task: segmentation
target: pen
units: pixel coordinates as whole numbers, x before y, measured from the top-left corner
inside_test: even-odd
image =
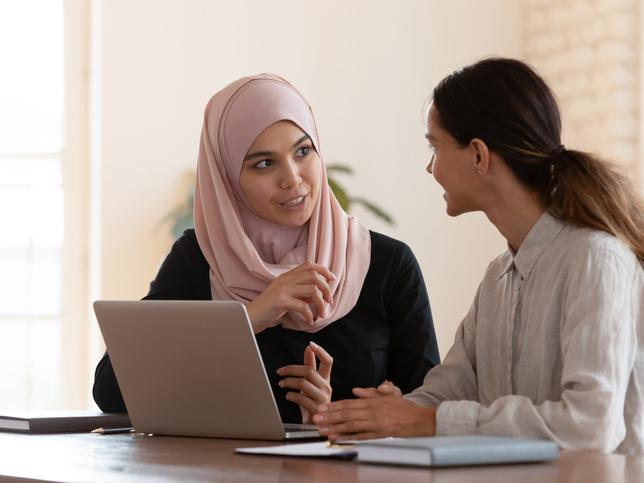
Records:
[[[356,444],[352,441],[342,442],[337,442],[326,441],[325,447],[333,449],[349,449],[353,448]]]
[[[119,428],[104,428],[100,427],[102,428],[97,428],[91,431],[93,433],[102,435],[111,434],[128,433],[133,431],[133,428],[129,427]]]

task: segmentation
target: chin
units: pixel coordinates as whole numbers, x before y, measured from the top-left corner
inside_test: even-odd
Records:
[[[472,210],[468,210],[461,206],[456,205],[447,201],[446,208],[446,212],[449,216],[454,217],[458,216]]]
[[[446,207],[446,212],[449,216],[454,217],[460,216],[460,215],[477,211],[481,210],[471,206],[452,206],[448,203]]]
[[[448,203],[447,202],[446,209],[446,214],[453,217],[457,216],[461,214],[461,212],[457,210],[452,206]]]
[[[281,225],[286,226],[293,228],[296,228],[302,226],[308,222],[312,214],[311,212],[307,214],[299,214],[296,216],[282,216],[278,219],[273,221]]]
[[[294,221],[290,220],[279,224],[292,228],[295,228],[300,227],[307,223],[309,219],[307,219],[303,221]]]

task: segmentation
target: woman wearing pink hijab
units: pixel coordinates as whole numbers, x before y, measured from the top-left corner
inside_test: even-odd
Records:
[[[329,188],[314,118],[308,103],[292,85],[280,77],[264,74],[237,80],[213,96],[206,107],[198,160],[194,214],[195,230],[187,230],[175,244],[152,284],[146,299],[235,300],[245,303],[284,422],[310,422],[319,405],[334,399],[351,397],[354,386],[374,386],[387,380],[410,390],[421,383],[423,375],[440,361],[423,277],[411,250],[403,243],[370,231],[342,209]],[[93,398],[104,411],[123,411],[125,407],[107,353],[97,366]]]

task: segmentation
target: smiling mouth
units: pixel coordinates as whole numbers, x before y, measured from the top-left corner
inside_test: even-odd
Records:
[[[294,208],[302,205],[308,195],[309,194],[293,198],[279,204],[282,206],[286,208]]]

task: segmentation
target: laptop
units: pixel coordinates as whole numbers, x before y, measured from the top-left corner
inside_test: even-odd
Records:
[[[133,426],[137,432],[167,435],[268,440],[283,440],[321,437],[314,425],[283,425],[244,304],[232,301],[95,301],[93,307]]]

